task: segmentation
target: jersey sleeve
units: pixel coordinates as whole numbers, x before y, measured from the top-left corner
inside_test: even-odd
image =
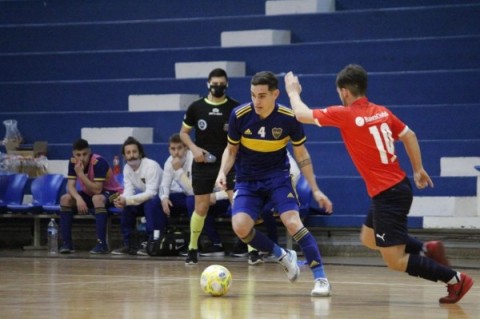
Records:
[[[388,112],[391,119],[391,126],[392,134],[394,139],[397,140],[409,130],[408,126],[404,123],[389,110],[387,108],[387,112]]]
[[[192,103],[187,109],[187,110],[184,116],[183,125],[189,128],[191,128],[195,126],[195,122],[194,103]]]
[[[75,180],[77,179],[77,175],[74,169],[75,163],[75,158],[71,158],[68,164],[68,175],[67,175],[69,180]]]
[[[235,110],[231,112],[229,119],[228,129],[228,133],[227,137],[228,139],[228,143],[236,145],[240,143],[241,133],[239,129],[238,128],[238,124],[237,115],[235,111]]]
[[[344,119],[345,107],[339,106],[332,106],[322,109],[313,109],[313,116],[318,126],[325,126],[340,127],[344,124]]]
[[[298,146],[304,144],[306,140],[306,136],[304,130],[303,124],[295,119],[293,125],[293,127],[292,132],[290,136],[291,138],[291,142],[294,146]]]
[[[100,157],[99,159],[98,157],[96,163],[94,163],[94,181],[97,182],[104,182],[106,179],[108,171],[110,168],[106,160]]]

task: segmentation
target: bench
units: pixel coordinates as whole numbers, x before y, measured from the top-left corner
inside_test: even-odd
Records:
[[[21,247],[25,250],[41,250],[46,249],[46,246],[41,244],[42,231],[41,228],[41,220],[48,220],[52,218],[56,219],[58,225],[59,223],[59,215],[55,214],[39,213],[41,214],[19,213],[14,213],[8,212],[0,215],[0,219],[10,219],[29,220],[33,222],[33,237],[31,245]],[[90,214],[85,215],[74,215],[74,220],[90,220],[94,221],[95,217]],[[112,219],[119,219],[119,216],[117,215],[110,214],[108,219],[107,228],[107,241],[111,227]]]

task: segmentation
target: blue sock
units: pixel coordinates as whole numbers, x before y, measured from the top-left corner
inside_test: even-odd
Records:
[[[71,232],[73,217],[73,213],[70,211],[66,211],[63,209],[67,209],[62,207],[60,213],[60,230],[63,242],[63,244],[69,248],[72,248],[72,239]]]
[[[102,244],[107,245],[106,238],[107,219],[108,217],[107,213],[97,212],[98,208],[97,207],[95,215],[96,223],[96,230],[97,238]]]
[[[319,249],[316,241],[312,234],[308,230],[307,228],[303,227],[292,238],[298,243],[302,250],[309,266],[311,268],[314,279],[322,278],[326,278]]]
[[[284,253],[284,249],[283,249],[279,246],[276,244],[274,244],[273,251],[272,250],[273,255],[277,258],[280,258]]]
[[[246,238],[242,238],[242,241],[251,246],[259,251],[272,252],[275,254],[274,248],[275,244],[268,237],[262,233],[253,229],[252,229],[250,233]]]
[[[312,271],[314,280],[321,278],[326,278],[326,276],[323,265],[322,266],[318,266],[311,269]]]

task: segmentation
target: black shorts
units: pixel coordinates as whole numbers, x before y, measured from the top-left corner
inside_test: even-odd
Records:
[[[220,167],[220,162],[212,163],[200,163],[192,162],[192,185],[193,191],[195,195],[202,195],[209,194],[214,192],[215,183]],[[233,169],[232,169],[227,176],[227,190],[234,190],[235,180],[235,173]]]
[[[387,247],[405,244],[408,236],[407,217],[413,200],[412,187],[407,177],[399,183],[372,198],[372,203],[367,217],[365,223],[366,226],[374,229],[375,235],[376,245],[380,247]]]
[[[82,191],[78,191],[79,194],[85,202],[87,206],[89,209],[93,209],[94,207],[94,205],[92,199],[93,196],[91,196]],[[113,203],[109,201],[109,197],[115,194],[117,192],[112,191],[108,191],[104,190],[101,194],[105,197],[106,201],[105,202],[105,207],[108,207],[113,206]]]

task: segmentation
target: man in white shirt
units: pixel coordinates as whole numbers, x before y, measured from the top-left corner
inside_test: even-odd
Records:
[[[174,215],[180,215],[187,212],[190,217],[194,210],[194,196],[192,184],[192,175],[191,171],[193,159],[193,154],[182,141],[178,133],[174,133],[169,140],[169,151],[170,155],[164,165],[164,172],[160,189],[160,195],[163,211],[167,216]],[[229,206],[228,196],[225,191],[211,193],[210,200],[210,211],[206,218],[204,228],[206,234],[212,245],[206,250],[199,253],[203,256],[220,256],[224,255],[223,248],[220,237],[214,225],[214,217],[221,213],[225,214]]]
[[[158,193],[163,171],[159,164],[155,161],[146,157],[143,149],[143,145],[133,137],[128,137],[122,147],[122,154],[127,164],[123,168],[124,182],[124,192],[114,200],[115,207],[123,209],[121,217],[121,229],[123,237],[123,247],[112,251],[112,254],[134,254],[137,243],[132,242],[131,234],[136,224],[137,217],[141,216],[145,216],[146,222],[146,232],[149,238],[152,238],[154,230],[161,230],[165,229],[167,222],[166,215],[162,212],[160,200]],[[146,255],[142,249],[136,253]]]

